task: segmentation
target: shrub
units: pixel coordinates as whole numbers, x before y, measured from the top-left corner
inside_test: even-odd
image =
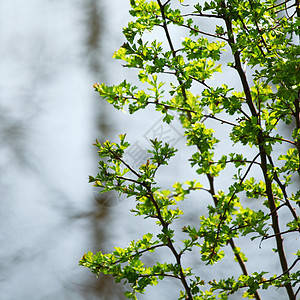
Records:
[[[213,0],[205,2],[160,0],[155,1],[131,0],[130,14],[134,18],[123,31],[126,41],[119,50],[115,52],[114,58],[123,60],[126,67],[138,69],[138,79],[146,89],[142,89],[125,80],[118,85],[95,84],[94,87],[101,97],[120,110],[126,106],[133,113],[152,105],[164,116],[164,121],[169,125],[177,114],[183,128],[187,146],[193,150],[189,166],[195,170],[195,179],[174,183],[173,187],[167,190],[160,188],[156,175],[161,166],[166,165],[177,152],[172,145],[156,139],[151,140],[150,158],[137,168],[131,167],[124,157],[129,145],[124,134],[119,136],[119,143],[107,141],[103,143],[96,142],[101,159],[99,163],[99,173],[89,179],[104,192],[113,190],[135,199],[135,206],[132,210],[136,215],[154,219],[160,230],[160,234],[147,233],[140,239],[133,241],[125,248],[116,247],[114,252],[108,254],[87,252],[80,261],[80,265],[90,268],[94,274],[112,274],[117,282],[123,281],[130,284],[132,290],[125,292],[128,298],[137,300],[137,293],[144,293],[147,286],[156,284],[168,276],[182,283],[182,290],[177,299],[226,299],[238,291],[244,291],[243,297],[261,299],[260,290],[268,290],[272,287],[285,289],[288,299],[296,299],[299,294],[300,273],[299,269],[300,249],[293,254],[283,241],[288,242],[300,231],[300,221],[297,211],[300,201],[295,181],[299,180],[300,170],[299,160],[300,154],[300,68],[298,39],[300,22],[299,1],[251,0]],[[226,247],[231,248],[241,271],[240,276],[208,280],[195,273],[192,266],[186,268],[184,263],[189,251],[200,251],[199,259],[206,263],[206,269],[223,259]],[[276,256],[281,267],[281,274],[270,274],[257,265],[255,254],[248,263],[255,272],[249,273],[246,266],[247,257],[235,243],[243,237],[243,242],[274,240],[275,248],[267,250]],[[197,225],[185,224],[180,231],[187,237],[178,241],[174,225],[175,220],[181,218],[180,201],[187,201],[191,193],[199,193],[205,191],[212,200],[211,204],[203,208]],[[225,142],[230,146],[238,145],[239,152],[225,153],[220,157],[215,154],[216,147],[220,141],[215,137],[225,126],[231,131]],[[173,263],[160,262],[148,267],[142,259],[146,252],[154,256],[163,248],[168,249],[173,257]],[[225,189],[217,191],[216,180],[217,176],[232,177],[231,184]],[[211,79],[216,72],[224,74],[223,84],[217,86]],[[177,27],[186,32],[186,37],[180,41],[174,38]],[[231,69],[238,75],[240,86],[236,87],[227,74],[232,74]],[[204,20],[215,29],[207,33],[201,26]],[[255,209],[246,207],[244,197],[255,203]],[[215,122],[214,131],[207,123],[208,119]],[[154,36],[160,36],[162,41],[158,41]]]

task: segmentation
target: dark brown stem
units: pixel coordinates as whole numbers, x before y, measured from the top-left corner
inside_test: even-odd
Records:
[[[292,229],[294,230],[289,230],[278,233],[282,235],[285,234],[290,233],[298,231],[298,229]],[[262,241],[272,238],[276,236],[276,234],[272,234],[274,235],[268,235],[263,237],[262,240]]]
[[[248,271],[247,270],[244,262],[241,258],[241,257],[236,251],[236,246],[232,238],[231,240],[230,238],[229,243],[239,264],[242,270],[244,275],[248,275]],[[260,298],[259,294],[257,298],[256,296],[256,299],[260,299]]]
[[[296,221],[298,220],[298,217],[294,209],[290,203],[289,199],[288,201],[288,196],[286,190],[286,186],[282,184],[278,176],[277,172],[275,172],[274,175],[274,179],[277,183],[281,190],[283,194],[285,202],[285,204],[289,209],[291,213]],[[273,168],[274,168],[274,164],[271,156],[268,155],[268,159]],[[299,230],[300,232],[300,229]]]
[[[278,276],[274,278],[274,277],[268,280],[263,281],[265,282],[271,282],[280,278],[286,274],[293,269],[295,265],[296,265],[299,260],[300,262],[300,258],[297,258],[291,265],[289,269],[288,269],[284,272]],[[293,297],[295,298],[291,298],[291,300],[295,300],[297,298]]]
[[[246,266],[239,253],[236,251],[237,249],[235,244],[233,238],[229,238],[229,243],[242,271],[244,275],[248,275],[248,272]],[[214,181],[214,177],[209,174],[207,174],[207,176],[210,186],[210,193],[213,199],[213,200],[216,207],[218,203],[218,200],[216,196],[215,197]],[[254,294],[256,300],[261,300],[261,298],[258,292],[256,290]]]
[[[238,13],[238,17],[240,21],[243,26],[243,27],[247,32],[249,35],[249,31],[245,23],[244,22],[244,21],[240,15]],[[262,48],[258,43],[257,46],[264,57],[265,57],[265,53],[264,53]]]
[[[118,160],[123,164],[134,174],[139,178],[141,177],[139,173],[137,172],[129,165],[120,157],[112,150],[110,149],[108,149],[110,153],[111,152],[113,154],[114,158]]]
[[[157,0],[158,4],[159,4],[162,16],[163,22],[163,26],[170,48],[172,52],[173,57],[176,57],[176,52],[171,39],[168,29],[166,21],[167,18],[166,18],[164,10],[164,6],[162,5],[160,0]],[[232,238],[229,241],[232,247],[236,257],[244,275],[248,275],[248,273],[245,265],[238,252],[234,250],[236,246],[235,245]],[[218,200],[216,196],[215,197],[214,181],[214,177],[210,174],[206,174],[207,177],[210,185],[210,189],[209,191],[214,201],[215,206],[217,206]],[[175,71],[175,76],[176,76],[182,91],[183,98],[186,100],[187,99],[185,89],[182,82],[179,78],[180,70]],[[178,254],[174,248],[172,243],[170,246],[170,248],[178,261],[180,261],[180,254],[178,257]],[[190,290],[188,286],[187,287],[183,281],[183,285],[184,285],[187,292],[188,296],[189,297]],[[261,299],[258,293],[259,292],[255,292],[255,298],[259,300]],[[187,111],[187,116],[190,120],[191,118],[191,113]],[[200,32],[199,33],[205,34],[207,33]],[[223,39],[227,41],[226,39],[222,38]],[[188,298],[188,299],[192,299],[193,298]],[[172,249],[171,247],[173,247],[173,251]]]
[[[193,299],[190,288],[186,280],[186,276],[184,275],[182,266],[181,261],[181,256],[177,251],[174,246],[172,240],[169,238],[167,238],[167,242],[166,246],[170,249],[174,256],[176,260],[176,262],[180,269],[179,274],[179,278],[183,285],[185,289],[187,295],[187,299],[189,300],[193,300]],[[151,190],[151,186],[148,186],[147,188],[148,194],[148,196],[155,208],[157,213],[157,218],[160,222],[165,232],[168,230],[169,225],[163,218],[161,214],[160,208],[155,199]]]
[[[273,9],[282,5],[286,5],[286,3],[287,3],[292,0],[288,0],[283,2],[282,2],[271,7],[267,9],[267,11]]]
[[[196,32],[204,35],[219,39],[223,40],[227,42],[229,41],[225,38],[221,36],[217,35],[202,31],[198,29],[197,29],[185,24],[180,24],[180,26]],[[170,21],[171,21],[175,24],[179,24],[176,21],[167,17],[165,18]]]
[[[237,71],[241,80],[246,99],[246,102],[251,112],[252,116],[258,116],[258,114],[254,105],[246,76],[245,72],[243,70],[240,57],[240,53],[239,50],[233,50],[233,46],[235,45],[235,41],[233,32],[232,23],[227,13],[223,16],[226,25],[228,37],[228,42],[230,47],[231,47],[234,58],[235,64],[235,68]],[[227,9],[224,0],[221,4],[224,11]]]
[[[177,107],[170,105],[162,103],[156,102],[148,101],[148,104],[154,104],[158,106],[162,106],[167,109],[171,109],[180,111],[185,112],[192,113],[196,113],[196,111],[189,109],[178,107]],[[213,115],[201,115],[205,118],[210,118],[220,122],[226,124],[233,126],[237,126],[238,125],[231,122],[217,117]]]
[[[261,30],[258,25],[257,21],[255,19],[255,24],[258,32],[259,32],[261,40],[267,51],[269,52],[269,50],[264,38],[262,34],[261,35]],[[248,0],[249,3],[251,7],[251,10],[254,11],[253,6],[251,0]],[[263,51],[262,50],[262,54],[265,58],[265,55]]]
[[[258,153],[251,162],[246,171],[244,175],[240,180],[239,185],[242,185],[244,181],[247,177],[252,167],[255,162],[255,160],[259,157],[259,153]],[[226,207],[223,213],[220,217],[220,221],[218,225],[217,234],[217,238],[219,238],[220,230],[221,230],[221,226],[226,217],[227,210]],[[228,208],[231,202],[234,198],[236,194],[236,192],[234,192],[229,200],[227,204],[227,206]]]
[[[267,198],[268,200],[269,208],[271,212],[272,224],[273,229],[276,236],[275,237],[280,262],[283,272],[289,274],[288,269],[288,265],[284,249],[282,235],[281,237],[278,216],[274,197],[271,184],[271,179],[269,178],[267,166],[267,157],[266,152],[264,148],[264,140],[262,132],[259,132],[258,139],[259,147],[261,162],[261,166],[263,174],[266,187]],[[285,287],[289,296],[289,299],[294,299],[294,294],[291,283],[287,283]]]
[[[183,17],[193,16],[200,17],[215,18],[220,19],[221,17],[217,15],[209,14],[205,14],[201,12],[202,13],[192,13],[180,15]]]
[[[169,248],[172,252],[180,269],[180,279],[185,289],[187,295],[187,299],[189,300],[193,300],[193,299],[190,288],[186,280],[186,278],[183,272],[181,262],[181,256],[176,250],[170,238],[168,238],[168,246]],[[165,10],[165,5],[169,2],[167,2],[163,5],[160,0],[156,0],[159,5],[163,21],[163,27],[170,47],[172,52],[173,57],[176,57],[176,52],[171,39],[167,25],[165,13],[164,8]],[[160,213],[160,210],[153,196],[150,187],[148,191],[151,193],[151,200],[155,206],[158,214],[158,217],[161,223],[165,230],[169,229],[168,228],[168,225],[163,219]],[[182,92],[185,99],[187,97],[186,96],[184,88],[182,87]],[[176,76],[178,79],[179,75],[178,71],[176,71],[176,72]],[[182,86],[182,83],[179,79],[180,86],[181,85]]]
[[[296,123],[296,127],[299,131],[300,127],[300,89],[298,92],[297,98],[295,100],[295,113],[294,115]],[[295,142],[296,142],[296,146],[298,154],[299,160],[300,161],[300,138],[298,137]],[[298,170],[297,170],[300,177],[300,164],[299,162]],[[300,16],[300,11],[299,14]]]
[[[158,3],[160,8],[161,14],[163,20],[163,24],[162,26],[165,32],[166,37],[169,45],[172,52],[172,55],[175,59],[176,55],[176,52],[170,35],[167,24],[166,20],[167,18],[165,14],[165,5],[167,4],[166,2],[163,6],[160,0],[157,0]],[[186,92],[183,86],[183,83],[181,79],[179,79],[179,76],[181,72],[180,70],[176,70],[175,75],[181,87],[182,94],[184,99],[186,100],[187,99],[186,94]]]
[[[283,244],[283,240],[281,236],[280,231],[277,211],[274,197],[271,184],[271,181],[268,175],[267,162],[267,156],[266,152],[264,148],[264,138],[261,130],[258,135],[259,152],[261,160],[261,167],[263,174],[266,187],[266,191],[270,212],[271,210],[272,226],[275,234],[275,238],[278,251],[279,258],[282,269],[282,271],[288,274],[289,270],[286,258]],[[243,89],[245,93],[246,98],[246,102],[250,110],[253,117],[257,117],[258,115],[251,96],[250,90],[246,76],[242,68],[240,57],[240,52],[236,49],[233,53],[235,63],[235,67],[238,73],[242,83]],[[235,44],[233,33],[232,24],[230,17],[226,11],[226,6],[224,0],[221,5],[222,5],[224,13],[224,19],[226,24],[228,35],[229,44],[232,50]],[[294,299],[295,296],[292,287],[291,283],[287,283],[285,286],[290,299]]]

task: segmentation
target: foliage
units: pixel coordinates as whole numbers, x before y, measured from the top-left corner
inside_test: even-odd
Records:
[[[128,299],[137,299],[137,293],[144,293],[148,285],[155,285],[166,277],[181,281],[182,289],[178,299],[227,299],[238,291],[244,291],[244,297],[261,299],[260,290],[268,290],[271,286],[285,289],[288,299],[296,299],[299,294],[300,273],[299,268],[300,252],[286,255],[285,242],[300,231],[298,211],[300,192],[295,190],[300,173],[300,83],[300,48],[298,44],[300,25],[299,1],[287,0],[279,3],[274,0],[214,0],[202,2],[175,0],[160,1],[130,0],[132,20],[123,31],[126,41],[120,49],[114,53],[114,58],[124,60],[126,68],[139,69],[138,80],[148,88],[143,90],[125,80],[118,85],[95,84],[94,88],[100,96],[120,110],[128,106],[129,112],[133,113],[152,104],[163,115],[165,123],[171,123],[175,112],[179,115],[188,146],[195,151],[189,159],[197,180],[174,183],[173,188],[168,190],[160,189],[156,174],[159,168],[164,165],[176,154],[176,149],[162,141],[152,140],[151,158],[135,169],[124,160],[124,154],[130,145],[125,139],[126,135],[120,135],[120,142],[95,142],[100,154],[99,172],[95,177],[91,176],[89,181],[102,188],[102,192],[113,190],[133,198],[136,204],[132,211],[137,215],[154,219],[160,230],[160,234],[147,233],[140,239],[131,242],[127,248],[117,248],[109,254],[87,252],[80,261],[80,265],[90,268],[94,274],[112,274],[117,282],[123,281],[130,284],[132,290],[125,292]],[[268,239],[274,239],[274,251],[283,271],[279,274],[257,271],[249,274],[246,265],[247,257],[235,243],[241,236],[249,242],[259,238],[261,243]],[[192,267],[185,268],[183,262],[188,251],[200,251],[200,259],[208,265],[212,265],[223,259],[225,247],[230,247],[241,270],[241,275],[209,281],[195,274]],[[198,225],[186,224],[182,229],[185,239],[181,241],[176,240],[173,224],[183,213],[178,204],[200,190],[208,192],[212,200],[212,205],[208,205],[206,214],[200,215]],[[220,141],[216,138],[214,130],[206,124],[209,119],[216,122],[217,133],[224,125],[231,129],[226,143],[239,144],[240,153],[231,153],[217,157],[214,150]],[[173,263],[157,263],[148,267],[142,260],[145,253],[155,254],[162,248],[168,249],[173,257]],[[240,82],[240,89],[225,83],[218,86],[212,80],[214,74],[224,72],[224,80],[229,67],[235,70]],[[230,165],[234,166],[235,173],[231,185],[225,190],[216,190],[215,177],[228,175],[232,169]],[[177,48],[178,42],[173,36],[178,27],[187,32]],[[210,32],[202,31],[203,19],[215,28]],[[244,197],[256,203],[257,210],[245,206]],[[150,38],[157,32],[164,34],[163,42]],[[252,258],[252,269],[258,268]],[[282,151],[284,145],[288,152]]]

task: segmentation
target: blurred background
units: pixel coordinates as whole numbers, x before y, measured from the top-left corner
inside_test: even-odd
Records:
[[[114,50],[119,47],[122,39],[121,27],[127,24],[128,1],[71,0],[47,1],[29,0],[25,1],[0,1],[0,190],[0,224],[1,228],[0,269],[0,299],[123,299],[121,287],[113,285],[111,280],[101,278],[97,280],[88,270],[78,266],[78,261],[87,250],[111,250],[115,241],[111,210],[96,203],[91,186],[88,182],[88,175],[95,175],[97,164],[97,153],[92,145],[97,137],[101,140],[116,135],[114,131],[120,131],[120,124],[116,124],[113,110],[100,101],[92,87],[94,83],[105,79],[110,80],[113,73],[105,61],[110,61]]]
[[[106,199],[101,198],[88,182],[88,175],[95,175],[97,171],[97,151],[93,144],[97,137],[100,141],[108,139],[117,140],[118,134],[127,132],[129,141],[143,149],[147,148],[147,138],[153,138],[154,134],[168,138],[180,149],[185,145],[175,121],[172,128],[164,129],[159,114],[141,111],[132,116],[115,110],[98,97],[92,87],[94,83],[104,81],[109,84],[117,83],[126,79],[134,81],[134,72],[122,68],[120,63],[112,59],[113,52],[124,43],[121,29],[129,20],[129,1],[123,0],[42,0],[17,1],[0,1],[0,216],[0,300],[29,299],[33,300],[48,299],[126,299],[123,295],[126,286],[114,284],[112,278],[101,276],[97,279],[89,270],[78,266],[79,259],[88,251],[112,252],[114,246],[126,246],[130,240],[156,230],[154,222],[136,218],[128,210],[135,202],[110,196]],[[151,288],[139,299],[175,299],[180,286],[168,279],[155,288]],[[174,181],[193,179],[193,175],[186,177],[185,164],[171,163],[172,172],[161,171],[160,178],[163,186],[169,186]],[[201,270],[201,275],[223,277],[228,267],[239,272],[237,265],[232,267],[232,253],[222,264],[221,272],[206,274],[196,252],[191,258]],[[192,197],[186,207],[190,212],[182,221],[198,222],[199,213],[194,208],[200,204]],[[189,153],[179,150],[177,162],[188,157]],[[264,261],[269,254],[261,252],[261,257]],[[277,261],[268,263],[278,269]],[[210,200],[203,199],[201,205]]]

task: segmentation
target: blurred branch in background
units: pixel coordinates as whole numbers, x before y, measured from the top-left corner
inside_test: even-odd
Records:
[[[0,225],[1,229],[0,272],[0,298],[10,300],[23,298],[36,300],[57,298],[64,299],[123,299],[122,288],[116,287],[108,276],[97,279],[88,272],[79,268],[77,263],[83,250],[91,246],[95,250],[105,247],[107,235],[104,225],[110,222],[109,210],[99,206],[93,198],[86,176],[89,163],[92,159],[83,144],[90,150],[92,146],[92,140],[84,141],[90,134],[93,138],[106,136],[109,132],[107,112],[101,106],[99,110],[89,107],[88,91],[93,91],[90,79],[95,80],[102,76],[101,59],[101,29],[103,25],[101,19],[102,2],[93,0],[81,2],[66,1],[37,3],[29,1],[16,12],[15,7],[16,3],[0,3],[0,12],[0,90]],[[98,127],[98,132],[90,132],[86,130],[91,120],[98,123],[91,128]],[[69,262],[62,257],[61,253],[69,253]],[[70,89],[72,85],[77,89]]]
[[[109,30],[104,18],[104,4],[97,0],[89,0],[85,2],[85,15],[86,35],[85,39],[87,62],[90,71],[95,81],[103,80],[106,77],[105,70],[102,66],[101,60],[102,58],[101,51],[104,43],[102,36],[103,30]],[[90,212],[86,214],[82,214],[78,217],[89,220],[90,225],[89,232],[90,242],[93,249],[103,249],[107,248],[107,238],[108,238],[111,219],[110,210],[103,205],[106,201],[105,197],[111,198],[111,195],[102,195],[95,192],[93,195],[93,204]],[[127,299],[124,295],[125,289],[121,286],[116,284],[110,275],[103,275],[96,279],[95,276],[86,274],[85,282],[82,286],[82,291],[87,299],[101,299],[105,300],[116,299]],[[106,103],[99,103],[96,93],[93,98],[97,99],[96,106],[92,108],[94,113],[93,120],[97,124],[93,127],[98,129],[94,136],[104,141],[111,133],[111,128],[109,125],[109,112],[106,111]],[[95,155],[95,162],[98,157],[97,151],[94,151]]]

